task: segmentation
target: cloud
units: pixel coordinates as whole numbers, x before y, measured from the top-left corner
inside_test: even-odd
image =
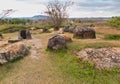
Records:
[[[23,16],[27,17],[36,15],[41,14],[42,14],[43,11],[44,13],[45,6],[42,4],[32,4],[31,2],[29,3],[25,1],[21,1],[11,0],[3,0],[1,4],[0,2],[0,10],[11,9],[18,10],[10,16],[15,17],[25,17]],[[32,1],[34,0],[29,0]]]
[[[74,13],[76,10],[76,14],[74,15],[78,15],[75,17],[81,16],[88,17],[86,16],[90,17],[94,17],[98,16],[99,17],[106,16],[110,17],[108,16],[120,16],[120,0],[83,0],[75,2],[75,4],[72,8],[73,11],[74,9]]]
[[[94,17],[98,16],[96,17],[109,16],[107,17],[112,16],[120,16],[120,0],[69,0],[74,2],[74,5],[70,7],[72,8],[68,9],[68,14],[69,12],[70,17]],[[42,14],[44,12],[45,8],[45,6],[49,0],[2,0],[0,4],[0,10],[8,9],[12,9],[19,10],[10,16],[31,16],[39,14]],[[67,0],[61,0],[64,1],[69,1]]]
[[[78,6],[80,6],[78,7],[84,10],[91,11],[93,10],[94,11],[102,11],[115,12],[117,11],[118,13],[120,10],[120,0],[98,0],[100,1],[96,0],[85,0],[87,1],[82,1],[81,3],[81,1],[75,4]]]
[[[24,3],[36,4],[45,4],[50,0],[16,0],[14,1],[26,2]]]

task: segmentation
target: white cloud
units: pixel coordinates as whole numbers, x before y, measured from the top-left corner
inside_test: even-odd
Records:
[[[118,4],[120,3],[119,0],[116,2],[112,0],[98,0],[100,1],[95,0],[91,0],[91,3],[90,0],[70,0],[76,3],[68,10],[68,12],[71,18],[72,17],[94,17],[98,16],[96,17],[108,16],[112,16],[116,15],[116,16],[120,15],[120,11],[119,9],[120,7],[117,6],[118,7],[117,9],[119,10],[114,10],[116,9],[116,4],[120,5]],[[0,3],[0,13],[2,10],[9,9],[13,9],[17,10],[16,12],[11,15],[11,16],[16,17],[23,17],[23,16],[27,17],[36,15],[41,14],[43,13],[45,9],[45,4],[50,0],[2,0]],[[109,8],[108,6],[104,7],[99,6],[101,5],[98,6],[94,4],[99,4],[99,3],[103,6],[105,5],[103,4],[109,4],[107,3],[111,4],[111,8],[113,6],[115,7],[111,9],[109,5]],[[82,4],[83,3],[85,4]]]
[[[3,0],[1,4],[0,2],[0,10],[11,9],[18,10],[16,12],[11,15],[11,16],[16,17],[16,16],[20,17],[24,16],[27,17],[32,16],[38,14],[42,14],[40,13],[44,12],[45,6],[42,4],[36,4],[28,3],[20,1],[8,0]]]

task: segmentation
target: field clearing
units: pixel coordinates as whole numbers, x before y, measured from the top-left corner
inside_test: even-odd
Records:
[[[98,33],[105,34],[120,34],[120,30],[118,29],[113,28],[109,27],[104,27],[100,26],[102,27],[95,27],[95,29]]]
[[[31,31],[32,33],[32,37],[39,40],[37,44],[37,45],[40,44],[41,46],[41,48],[37,50],[36,49],[37,53],[36,54],[38,59],[30,57],[32,56],[30,55],[29,55],[20,60],[17,61],[13,63],[8,63],[3,66],[0,66],[0,84],[120,84],[120,79],[119,81],[120,75],[120,71],[117,69],[105,70],[101,71],[94,69],[92,63],[86,63],[80,60],[75,56],[74,57],[73,51],[75,51],[80,50],[85,48],[89,48],[93,47],[93,48],[112,47],[120,47],[120,43],[119,40],[105,40],[104,37],[105,34],[119,34],[120,32],[120,30],[112,29],[107,28],[95,27],[96,32],[100,32],[101,33],[97,33],[97,39],[76,39],[72,38],[73,40],[73,42],[68,44],[68,48],[67,50],[53,51],[46,50],[48,39],[52,36],[56,34],[57,34],[57,32],[45,33],[40,33],[40,31],[38,30]],[[4,34],[5,41],[12,38],[17,38],[18,34],[17,32],[13,33],[8,33]],[[69,33],[65,33],[67,34],[71,37],[73,37],[73,34]]]

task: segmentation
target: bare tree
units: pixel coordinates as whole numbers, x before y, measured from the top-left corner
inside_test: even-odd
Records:
[[[67,9],[69,6],[73,4],[74,3],[70,1],[66,1],[54,0],[50,0],[47,5],[46,8],[48,9],[44,12],[49,16],[48,19],[54,27],[54,30],[58,30],[61,24],[68,18]]]
[[[3,10],[2,14],[1,12],[0,15],[0,19],[2,19],[8,16],[17,10],[10,9],[6,9],[8,10]]]

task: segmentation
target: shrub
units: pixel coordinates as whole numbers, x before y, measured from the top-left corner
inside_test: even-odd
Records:
[[[112,17],[112,19],[107,22],[108,25],[112,27],[119,28],[120,30],[120,17]]]

